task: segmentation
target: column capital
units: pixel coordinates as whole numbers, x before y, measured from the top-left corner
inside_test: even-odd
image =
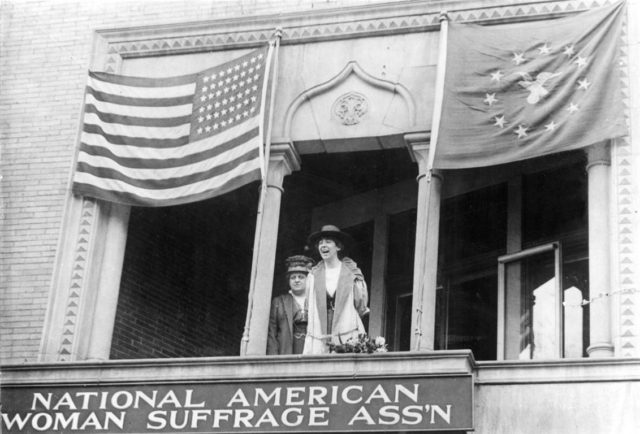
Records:
[[[412,161],[419,162],[419,159],[424,157],[426,161],[430,144],[430,140],[431,134],[425,131],[426,132],[414,132],[405,134],[403,137],[410,155]]]
[[[272,143],[270,153],[267,180],[268,185],[276,188],[281,189],[284,177],[290,174],[294,171],[300,170],[301,159],[292,141],[280,141],[282,142]]]
[[[414,132],[405,134],[403,138],[406,144],[412,161],[417,162],[419,169],[419,174],[417,178],[418,181],[426,177],[427,170],[431,136],[430,132]],[[431,175],[442,180],[442,174],[440,170],[433,169]]]
[[[607,142],[602,142],[588,147],[585,152],[586,152],[588,160],[586,167],[587,171],[594,166],[600,165],[611,166],[611,159],[610,144],[607,140]]]

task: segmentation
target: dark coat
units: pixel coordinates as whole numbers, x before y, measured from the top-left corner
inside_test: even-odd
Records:
[[[293,319],[295,302],[291,294],[287,293],[272,299],[269,324],[267,347],[267,355],[292,354],[293,350]]]

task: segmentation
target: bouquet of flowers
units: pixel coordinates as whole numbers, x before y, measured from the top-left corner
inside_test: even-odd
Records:
[[[373,338],[369,338],[367,334],[359,334],[357,338],[350,338],[343,343],[340,339],[340,344],[330,344],[330,351],[337,353],[368,353],[387,352],[387,345],[384,337],[380,336]]]

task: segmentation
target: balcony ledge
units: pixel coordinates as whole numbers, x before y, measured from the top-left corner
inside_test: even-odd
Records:
[[[338,354],[311,356],[272,356],[161,359],[93,361],[54,363],[42,363],[2,366],[3,386],[20,385],[128,384],[141,383],[147,384],[197,382],[211,382],[265,380],[275,379],[302,380],[317,378],[327,379],[381,377],[411,377],[472,375],[476,365],[471,350],[454,350],[411,353],[407,352],[397,352],[366,354]]]

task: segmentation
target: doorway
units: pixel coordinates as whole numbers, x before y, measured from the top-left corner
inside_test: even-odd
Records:
[[[415,240],[415,209],[417,201],[417,184],[415,180],[418,168],[404,148],[386,150],[302,155],[301,170],[284,179],[275,275],[272,297],[276,297],[286,291],[284,260],[288,256],[302,253],[313,257],[315,253],[306,246],[306,236],[326,224],[333,224],[351,235],[355,241],[355,248],[348,254],[363,272],[368,286],[370,313],[364,324],[371,336],[385,336],[390,349],[400,349],[396,341],[411,338],[403,335],[407,330],[396,318],[398,297],[411,289]]]

